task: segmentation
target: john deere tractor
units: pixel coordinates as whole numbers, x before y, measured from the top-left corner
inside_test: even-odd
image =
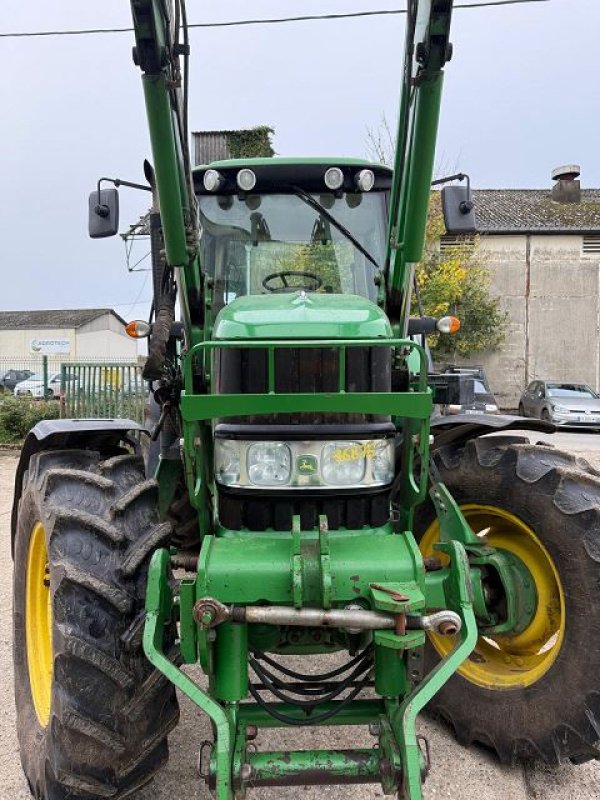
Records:
[[[461,743],[482,742],[506,762],[525,757],[552,764],[598,757],[600,738],[600,479],[584,461],[509,433],[515,427],[550,430],[546,423],[501,416],[429,420],[443,387],[429,384],[426,353],[413,339],[433,321],[409,316],[414,266],[422,257],[444,67],[450,56],[451,0],[409,0],[395,168],[343,158],[229,160],[190,169],[187,129],[189,43],[184,0],[132,0],[136,64],[141,70],[152,151],[146,175],[153,199],[153,318],[129,326],[134,336],[149,336],[145,374],[160,412],[153,434],[160,450],[156,474],[147,475],[140,427],[130,420],[67,420],[39,423],[27,437],[18,470],[13,514],[15,686],[21,759],[33,796],[45,800],[125,797],[149,780],[168,757],[167,737],[178,721],[176,689],[191,699],[212,723],[213,739],[200,748],[201,773],[218,800],[242,799],[248,789],[288,785],[374,783],[406,800],[419,800],[429,767],[429,749],[416,732],[417,715],[426,705],[449,722]],[[365,725],[373,736],[372,748],[269,752],[256,748],[257,731],[266,727]],[[99,237],[117,232],[117,189],[100,187],[90,197],[90,234]],[[443,197],[450,225],[459,230],[473,223],[469,193],[452,187]],[[207,677],[202,683],[182,667],[198,662]],[[454,327],[447,319],[433,322],[442,331]]]

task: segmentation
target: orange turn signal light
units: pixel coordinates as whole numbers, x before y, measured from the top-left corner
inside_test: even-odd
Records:
[[[133,320],[127,324],[125,329],[128,336],[135,338],[145,338],[149,336],[151,332],[151,325],[147,322],[143,320]]]
[[[447,316],[439,319],[436,325],[437,329],[440,333],[453,335],[457,333],[460,329],[461,325],[460,321],[457,317],[451,316]]]

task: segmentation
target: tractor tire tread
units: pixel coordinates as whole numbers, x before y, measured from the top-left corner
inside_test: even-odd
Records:
[[[129,488],[113,505],[111,509],[111,516],[114,518],[120,515],[124,515],[129,508],[133,505],[141,498],[149,494],[153,495],[157,492],[158,485],[157,481],[151,478]]]
[[[456,674],[429,704],[429,709],[451,726],[458,741],[464,744],[480,743],[496,752],[502,762],[537,761],[552,765],[568,762],[577,763],[600,758],[600,694],[597,689],[597,675],[600,670],[600,658],[594,658],[587,643],[600,637],[600,598],[596,590],[600,582],[600,473],[583,458],[545,445],[534,445],[521,437],[495,436],[470,440],[464,445],[441,447],[432,454],[442,480],[459,503],[476,502],[483,505],[502,505],[522,518],[534,531],[544,516],[544,546],[549,548],[563,582],[570,581],[565,587],[566,602],[578,603],[575,612],[567,606],[567,623],[563,647],[548,672],[532,685],[499,694],[470,683]],[[415,530],[417,535],[426,529],[435,512],[429,503],[417,509]],[[425,654],[430,668],[438,661],[429,645]],[[571,692],[566,703],[564,686]]]
[[[158,524],[152,528],[130,547],[121,565],[121,571],[124,576],[132,576],[139,568],[142,563],[159,547],[168,545],[171,536],[172,530],[170,523],[165,522]]]
[[[90,574],[74,565],[68,562],[62,561],[57,565],[63,574],[56,591],[60,592],[63,582],[75,584],[81,589],[85,589],[93,593],[103,600],[112,605],[122,614],[126,614],[130,609],[133,603],[133,597],[115,585]]]
[[[53,610],[53,675],[50,720],[44,729],[39,724],[31,701],[24,637],[23,602],[15,624],[15,678],[21,758],[32,792],[41,800],[66,800],[125,797],[149,781],[168,758],[167,737],[180,719],[174,688],[146,659],[142,646],[147,565],[154,550],[169,540],[170,524],[159,521],[157,482],[145,478],[142,458],[120,452],[103,456],[95,451],[42,451],[32,457],[22,496],[15,563],[23,568],[29,531],[36,519],[42,522],[46,531]],[[166,647],[174,643],[174,627],[167,634]]]
[[[65,656],[75,658],[104,673],[121,689],[128,689],[135,685],[135,677],[123,667],[120,661],[80,638],[63,632],[64,648],[63,652]]]
[[[50,514],[54,516],[55,522],[52,532],[53,537],[61,527],[68,525],[78,525],[85,529],[104,537],[114,543],[119,543],[124,540],[125,536],[120,529],[101,518],[88,512],[70,508],[49,508]]]

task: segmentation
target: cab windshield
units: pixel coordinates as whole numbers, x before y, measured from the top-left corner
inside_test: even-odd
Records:
[[[345,193],[341,198],[331,194],[313,194],[303,197],[296,194],[247,195],[243,198],[233,195],[203,195],[199,197],[201,232],[201,260],[206,273],[214,279],[213,302],[217,309],[244,295],[299,291],[361,295],[375,301],[377,296],[376,278],[383,266],[385,256],[386,224],[385,192]]]

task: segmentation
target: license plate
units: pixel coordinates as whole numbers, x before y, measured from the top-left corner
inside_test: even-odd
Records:
[[[483,415],[485,412],[481,410],[473,409],[467,409],[465,412],[466,414],[470,414]]]

